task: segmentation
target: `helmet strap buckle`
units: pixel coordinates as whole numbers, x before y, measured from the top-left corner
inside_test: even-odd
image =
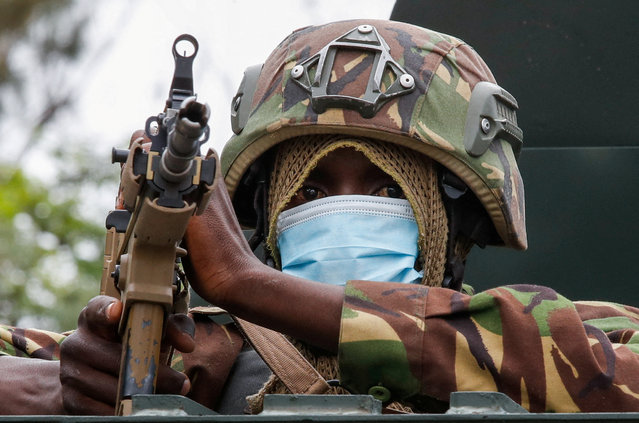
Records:
[[[442,285],[443,287],[460,291],[462,287],[465,267],[465,257],[460,257],[459,253],[455,251],[456,242],[460,236],[469,240],[483,248],[490,243],[495,243],[500,239],[491,221],[479,202],[463,181],[447,169],[443,167],[440,172],[440,183],[442,187],[442,195],[449,222],[449,231],[447,244],[446,261]]]

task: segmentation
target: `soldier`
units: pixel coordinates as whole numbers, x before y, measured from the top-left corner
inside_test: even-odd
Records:
[[[516,99],[497,85],[489,69],[473,49],[457,38],[405,24],[385,21],[347,21],[297,30],[279,45],[263,65],[249,68],[231,107],[234,136],[225,147],[212,199],[204,216],[192,219],[185,238],[189,256],[186,268],[192,287],[206,300],[241,318],[286,334],[297,350],[323,377],[301,387],[289,381],[277,362],[298,359],[283,346],[280,354],[260,347],[259,336],[271,343],[273,334],[239,326],[276,375],[270,374],[232,324],[221,326],[201,312],[193,315],[194,321],[174,316],[166,338],[181,351],[183,374],[163,366],[159,391],[187,394],[219,410],[238,413],[246,404],[228,404],[249,393],[249,410],[259,411],[263,394],[295,391],[324,392],[330,379],[332,392],[371,393],[389,408],[409,412],[445,411],[451,391],[502,391],[532,412],[639,411],[637,339],[634,329],[639,323],[638,309],[603,303],[573,303],[546,287],[524,285],[500,287],[476,294],[462,282],[466,257],[473,244],[526,249],[524,191],[517,164],[523,136],[516,123]],[[81,313],[78,330],[62,343],[61,388],[65,408],[71,413],[112,413],[120,349],[115,332],[122,304],[107,297],[98,297]],[[256,258],[239,225],[256,227],[250,246],[265,242],[265,263]]]

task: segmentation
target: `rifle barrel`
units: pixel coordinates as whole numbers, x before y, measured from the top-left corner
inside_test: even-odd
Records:
[[[162,154],[160,169],[160,173],[162,177],[171,182],[178,183],[189,177],[193,159],[199,152],[201,138],[206,129],[210,113],[210,109],[208,105],[199,103],[195,101],[195,97],[190,97],[183,102],[177,115],[175,124],[169,131],[167,143],[167,147]]]

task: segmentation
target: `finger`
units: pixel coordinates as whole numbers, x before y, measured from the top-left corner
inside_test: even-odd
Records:
[[[167,366],[160,366],[158,374],[158,380],[156,388],[158,393],[165,394],[183,395],[183,396],[187,395],[191,388],[191,382],[185,374],[172,369]]]
[[[195,324],[193,320],[185,314],[172,314],[167,318],[166,333],[166,342],[182,352],[192,352],[195,347]]]
[[[66,338],[60,347],[61,361],[61,371],[66,370],[73,372],[78,365],[83,364],[88,365],[100,371],[114,375],[119,373],[119,365],[122,348],[120,343],[116,342],[112,342],[91,334],[76,332]]]
[[[94,335],[109,341],[115,342],[119,342],[118,327],[122,311],[122,303],[118,300],[114,298],[106,296],[98,296],[91,299],[87,305],[82,311],[79,318],[78,325],[79,330],[83,331],[87,331]]]
[[[68,414],[75,415],[115,415],[115,409],[113,405],[110,405],[85,396],[81,392],[75,391],[67,391],[67,389],[63,387],[63,407]]]
[[[130,141],[131,145],[134,142],[139,140],[142,145],[146,142],[150,142],[150,140],[147,136],[144,130],[139,129],[139,130],[134,131],[132,135],[131,136]]]
[[[113,407],[117,396],[118,377],[113,374],[103,372],[83,363],[77,363],[72,369],[66,368],[61,368],[60,375],[60,380],[64,389],[66,389],[65,393],[77,392],[84,396]]]

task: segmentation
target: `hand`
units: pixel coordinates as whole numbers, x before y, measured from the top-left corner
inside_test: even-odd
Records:
[[[119,300],[105,296],[99,296],[92,299],[80,314],[78,321],[78,329],[61,344],[60,379],[62,386],[62,400],[64,408],[69,414],[98,415],[114,415],[122,346],[117,331],[122,311],[122,304]],[[192,320],[187,315],[170,315],[166,323],[165,345],[171,345],[182,352],[191,352],[195,346],[193,336],[195,328]],[[158,372],[157,393],[186,395],[190,389],[190,381],[184,374],[173,370],[167,365],[161,364]]]
[[[249,274],[255,276],[271,269],[260,261],[252,252],[238,222],[225,184],[221,174],[220,162],[216,154],[215,159],[217,163],[215,180],[210,200],[203,214],[193,217],[190,221],[184,238],[188,254],[187,258],[183,262],[190,283],[194,290],[210,303],[223,307],[228,306],[241,290],[236,289],[236,284],[247,279]]]
[[[330,351],[337,351],[344,291],[342,287],[304,280],[271,268],[261,262],[252,252],[243,234],[234,212],[231,200],[221,175],[218,162],[214,186],[209,204],[202,215],[191,218],[184,238],[188,255],[183,262],[191,287],[203,298],[210,303],[223,308],[230,313],[257,324],[289,335]]]

